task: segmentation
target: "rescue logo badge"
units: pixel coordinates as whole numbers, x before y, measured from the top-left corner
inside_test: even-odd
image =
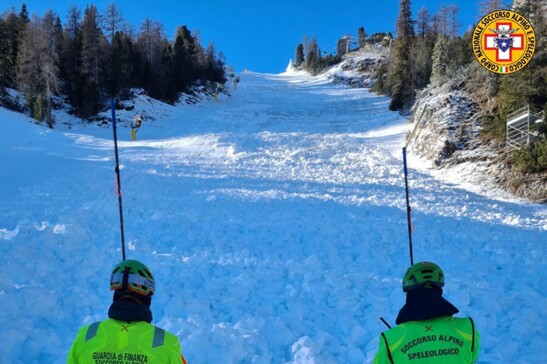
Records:
[[[508,74],[516,72],[525,67],[531,60],[536,48],[536,36],[533,28],[529,21],[523,16],[515,12],[507,10],[498,10],[488,14],[482,18],[473,31],[472,40],[472,47],[474,55],[478,62],[485,68],[493,73],[502,74]]]

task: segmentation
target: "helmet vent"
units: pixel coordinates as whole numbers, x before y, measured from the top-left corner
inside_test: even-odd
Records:
[[[429,279],[433,278],[433,270],[431,269],[425,269],[421,271],[422,274],[425,279]]]
[[[151,273],[147,270],[143,270],[139,269],[138,271],[139,275],[143,276],[141,277],[151,278]]]

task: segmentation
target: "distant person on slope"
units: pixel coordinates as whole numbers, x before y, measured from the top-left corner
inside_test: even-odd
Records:
[[[108,311],[109,319],[91,324],[80,329],[69,353],[67,363],[72,364],[118,363],[144,363],[183,364],[187,363],[181,352],[181,348],[178,338],[174,335],[151,324],[152,316],[150,308],[151,298],[155,290],[155,283],[151,271],[143,264],[134,260],[125,260],[115,266],[110,279],[110,290],[114,291],[113,302]]]
[[[460,311],[443,297],[444,276],[443,272],[439,266],[430,262],[421,262],[411,266],[406,272],[403,279],[403,290],[406,294],[406,303],[401,309],[396,320],[397,326],[381,334],[379,340],[379,348],[373,364],[404,363],[458,364],[465,363],[477,363],[479,348],[479,335],[471,318],[458,318],[452,316]]]

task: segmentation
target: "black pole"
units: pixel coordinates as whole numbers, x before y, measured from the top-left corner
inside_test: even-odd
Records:
[[[411,209],[409,201],[408,175],[407,167],[406,152],[406,147],[403,147],[403,156],[404,170],[405,186],[406,200],[407,214],[408,234],[409,240],[410,260],[412,266],[413,264],[413,257],[412,234],[412,218]]]
[[[390,324],[389,326],[389,323],[382,317],[380,317],[380,320],[390,329],[392,328]]]
[[[115,155],[116,167],[115,167],[117,187],[117,191],[119,206],[120,225],[121,235],[122,259],[126,260],[125,251],[124,231],[123,214],[122,201],[121,184],[119,162],[117,139],[116,117],[115,114],[115,101],[112,97],[111,102],[112,117],[113,127],[113,134],[115,151]]]

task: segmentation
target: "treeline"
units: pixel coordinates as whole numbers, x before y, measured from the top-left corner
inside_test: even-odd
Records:
[[[346,35],[338,39],[336,46],[335,52],[331,53],[326,52],[322,52],[314,35],[310,41],[306,35],[303,41],[297,45],[294,58],[295,59],[294,66],[298,69],[306,70],[311,74],[318,74],[332,66],[341,62],[344,55],[350,52],[364,48],[368,44],[376,44],[381,43],[387,46],[391,37],[391,33],[374,33],[368,38],[365,30],[362,26],[357,29],[357,40],[350,35]]]
[[[122,96],[131,88],[142,88],[152,97],[168,102],[176,101],[179,94],[196,82],[225,82],[225,65],[222,53],[218,55],[212,42],[205,49],[200,43],[199,37],[185,26],[179,26],[174,41],[169,41],[161,23],[147,19],[142,22],[137,33],[125,20],[119,8],[113,2],[102,16],[94,5],[87,6],[83,12],[74,5],[70,10],[64,26],[58,15],[49,10],[43,17],[37,16],[29,18],[27,7],[23,4],[18,15],[13,9],[0,16],[0,93],[6,96],[6,88],[17,89],[25,98],[25,111],[38,120],[45,120],[51,128],[54,122],[51,112],[54,96],[65,96],[78,117],[89,118],[102,110],[110,96]],[[9,99],[0,95],[0,100],[4,100],[4,106],[16,106],[7,104]]]
[[[463,36],[458,36],[457,7],[453,5],[448,7],[442,6],[438,14],[431,16],[425,8],[421,9],[416,19],[412,19],[410,8],[411,0],[401,0],[399,17],[397,23],[397,37],[394,41],[392,56],[389,63],[380,73],[376,89],[391,96],[391,110],[403,110],[411,106],[417,91],[431,83],[442,84],[448,79],[465,74],[469,89],[480,87],[482,95],[490,99],[490,116],[504,121],[507,114],[526,105],[536,109],[543,109],[547,101],[547,52],[545,39],[547,38],[547,20],[543,0],[528,0],[521,2],[514,10],[528,18],[534,26],[537,41],[536,51],[532,60],[523,70],[507,75],[500,75],[489,72],[477,63],[472,53],[471,38],[473,29],[469,29]],[[481,3],[481,14],[486,14],[493,11],[505,8],[501,0],[488,0]]]
[[[316,74],[329,67],[340,62],[341,58],[340,56],[331,54],[323,55],[314,35],[310,41],[305,36],[303,43],[298,44],[296,49],[294,66],[300,69],[306,70],[312,74]]]
[[[431,83],[441,83],[451,76],[462,72],[461,68],[471,63],[473,59],[470,40],[467,33],[464,37],[458,36],[459,25],[457,21],[458,8],[454,5],[446,6],[442,5],[438,13],[431,15],[426,8],[422,8],[415,19],[411,18],[411,0],[401,0],[399,16],[396,25],[397,36],[392,42],[392,48],[390,60],[378,73],[378,80],[374,88],[377,91],[391,96],[390,110],[407,111],[413,104],[416,92]]]

